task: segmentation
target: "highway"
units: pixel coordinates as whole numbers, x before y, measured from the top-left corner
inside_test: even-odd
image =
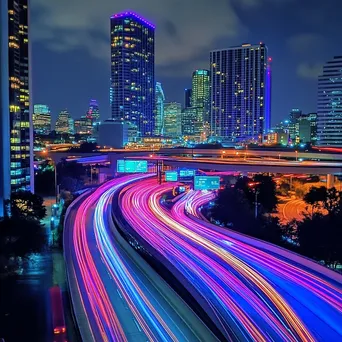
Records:
[[[93,192],[87,192],[78,199],[67,212],[64,237],[65,255],[69,285],[74,311],[83,341],[216,341],[215,337],[211,333],[183,301],[176,294],[141,258],[118,233],[112,223],[112,211],[111,204],[113,196],[123,186],[148,176],[134,175],[116,179],[106,183]]]
[[[161,202],[165,193],[171,190],[173,184],[158,185],[155,180],[141,180],[138,186],[127,185],[121,197],[120,204],[123,216],[140,237],[156,250],[187,278],[211,309],[211,316],[227,340],[246,341],[338,341],[342,339],[342,276],[316,263],[285,250],[213,225],[197,217],[197,208],[210,199],[210,193],[202,197],[202,193],[191,192],[178,201],[171,208]]]

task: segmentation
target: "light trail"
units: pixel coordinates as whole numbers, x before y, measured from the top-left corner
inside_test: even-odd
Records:
[[[199,207],[213,195],[207,193],[207,199],[192,192],[185,196],[175,204],[171,211],[161,206],[160,200],[164,193],[172,188],[169,184],[158,186],[153,180],[142,181],[136,189],[128,186],[125,193],[121,198],[121,208],[125,218],[139,235],[188,278],[188,280],[205,299],[216,317],[216,322],[228,339],[265,341],[267,340],[306,341],[322,340],[333,341],[341,339],[342,335],[341,320],[341,283],[335,283],[331,279],[325,280],[323,276],[305,267],[281,257],[273,252],[258,249],[251,245],[232,238],[227,234],[217,231],[217,227],[209,223],[188,217],[185,213],[185,207],[194,215]]]
[[[72,293],[76,290],[80,301],[81,310],[74,312],[85,316],[91,335],[81,335],[88,341],[179,341],[216,341],[215,337],[166,284],[151,270],[146,269],[147,265],[139,264],[140,257],[123,239],[119,244],[117,235],[113,235],[112,210],[112,200],[122,186],[126,186],[140,179],[151,177],[151,175],[132,175],[119,178],[106,183],[90,194],[86,196],[72,214],[67,215],[66,225],[71,226],[71,237],[70,244],[72,252],[71,267],[72,276],[76,281]],[[124,242],[129,251],[123,247]]]

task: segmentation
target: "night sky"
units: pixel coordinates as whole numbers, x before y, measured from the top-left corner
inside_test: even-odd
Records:
[[[291,108],[300,108],[305,112],[316,112],[316,98],[317,76],[321,71],[323,63],[334,56],[342,54],[342,0],[336,0],[127,0],[123,1],[107,0],[31,0],[31,29],[32,51],[33,103],[41,103],[49,105],[55,119],[60,110],[67,108],[75,119],[85,114],[90,98],[96,98],[99,102],[102,120],[109,116],[110,40],[110,16],[114,13],[129,9],[139,13],[156,25],[156,81],[162,82],[167,101],[178,101],[183,104],[183,89],[191,86],[192,71],[199,68],[209,68],[209,50],[263,41],[269,47],[269,55],[273,57],[272,116],[272,124],[276,123],[287,115]]]

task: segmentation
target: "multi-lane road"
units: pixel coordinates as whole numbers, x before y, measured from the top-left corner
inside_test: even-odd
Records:
[[[67,214],[64,239],[66,264],[71,295],[75,314],[83,341],[216,341],[215,337],[184,302],[176,294],[122,238],[114,228],[111,213],[111,206],[112,198],[121,186],[130,184],[143,176],[129,176],[110,181],[93,192],[82,195],[73,205]]]
[[[73,306],[83,341],[216,341],[215,337],[196,315],[164,281],[121,236],[115,226],[112,214],[112,201],[118,204],[118,214],[137,239],[161,257],[176,277],[191,293],[226,340],[251,341],[342,341],[342,276],[312,261],[283,249],[211,224],[201,216],[199,208],[206,202],[212,199],[213,194],[191,191],[171,205],[162,200],[174,185],[166,184],[158,185],[156,179],[145,175],[132,175],[115,179],[90,192],[84,193],[70,207],[66,215],[64,242],[68,279]]]
[[[191,192],[170,208],[163,204],[162,198],[173,186],[168,184],[158,185],[155,180],[141,180],[137,186],[128,185],[120,201],[122,213],[127,221],[134,229],[136,233],[186,277],[210,309],[208,313],[228,340],[243,340],[266,341],[270,340],[303,341],[337,341],[342,339],[342,277],[316,263],[280,248],[217,227],[196,217],[197,207],[201,205],[201,193]],[[192,215],[186,214],[186,205],[188,210]]]

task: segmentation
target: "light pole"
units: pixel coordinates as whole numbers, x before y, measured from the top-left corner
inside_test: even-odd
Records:
[[[298,160],[298,151],[297,150],[295,151],[296,155],[296,163]]]
[[[255,219],[259,218],[258,217],[258,198],[259,190],[255,188]]]
[[[279,156],[279,162],[280,160],[281,155],[279,153],[278,158]]]

